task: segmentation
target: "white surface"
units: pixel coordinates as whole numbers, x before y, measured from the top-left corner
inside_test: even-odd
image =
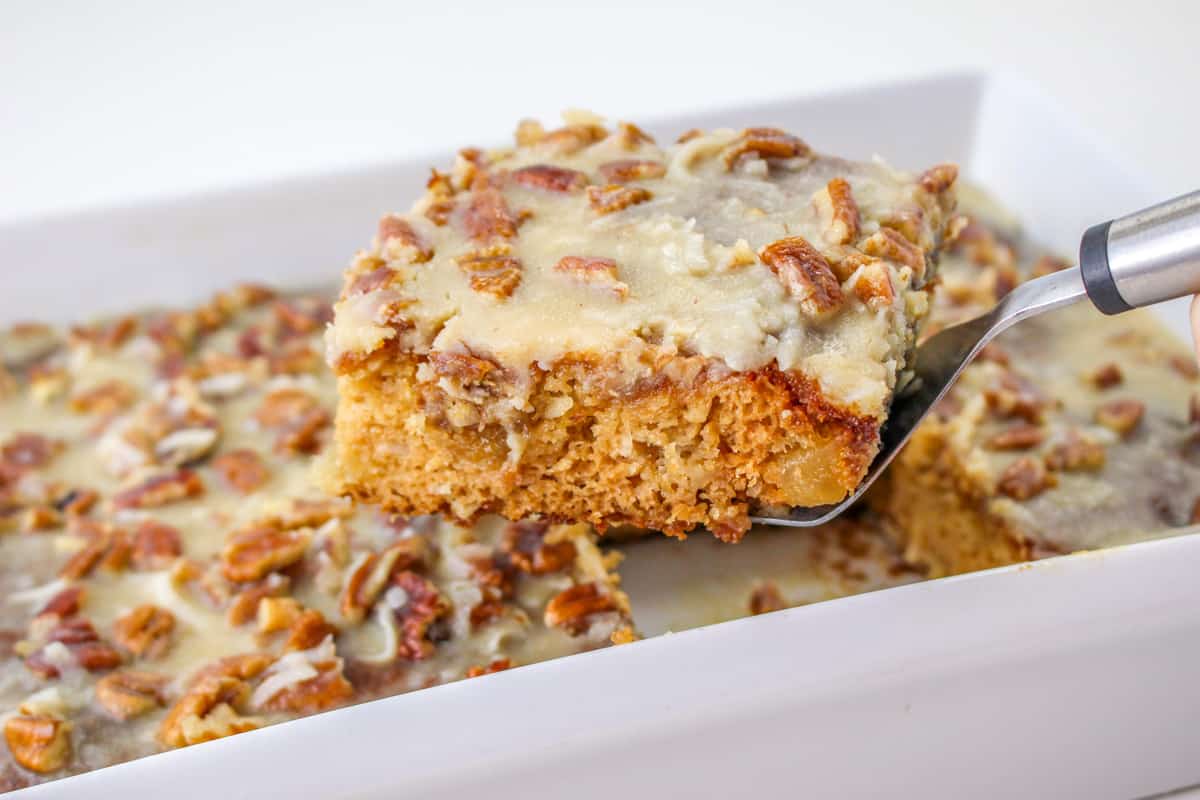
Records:
[[[659,638],[346,709],[44,785],[29,797],[455,797],[773,796],[1132,797],[1200,782],[1200,695],[1194,678],[1200,671],[1200,536],[1192,536],[884,591]],[[66,317],[95,302],[113,306],[169,297],[182,302],[236,278],[319,280],[368,234],[378,210],[403,204],[395,191],[421,171],[414,163],[137,208],[0,228],[0,249],[25,267],[0,298],[0,318],[54,309]],[[753,109],[711,111],[711,117],[735,124],[767,115],[790,127],[805,121],[816,146],[838,140],[852,156],[885,142],[892,161],[915,165],[948,153],[994,184],[1042,239],[1062,243],[1104,207],[1145,203],[1149,192],[1097,149],[1092,139],[1019,84],[960,77]],[[908,107],[920,130],[880,132],[869,123]],[[1031,166],[1040,182],[1087,185],[1085,193],[1030,190]],[[700,115],[666,121],[653,132],[664,134],[711,120]],[[46,248],[63,231],[71,231],[71,247]]]
[[[1025,74],[1086,125],[1104,133],[1161,192],[1180,193],[1200,186],[1200,160],[1194,157],[1200,105],[1194,102],[1200,4],[1186,0],[1012,0],[1000,4],[952,0],[860,0],[852,5],[749,0],[558,2],[316,2],[312,0],[241,0],[235,3],[147,0],[8,0],[0,12],[0,219],[176,192],[391,160],[509,136],[518,116],[551,116],[570,105],[635,119],[790,96],[972,65]],[[873,126],[892,131],[905,120],[880,117]]]

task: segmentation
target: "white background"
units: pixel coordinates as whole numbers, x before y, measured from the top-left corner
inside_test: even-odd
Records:
[[[1200,2],[1062,3],[1051,1],[978,4],[965,0],[793,3],[734,0],[654,6],[648,3],[386,2],[76,2],[28,0],[0,4],[0,221],[286,175],[317,172],[506,138],[521,115],[552,119],[562,107],[583,107],[634,120],[709,106],[774,98],[967,66],[993,66],[1033,79],[1104,136],[1164,194],[1200,187],[1197,35],[1200,30]],[[904,119],[879,119],[881,141]]]

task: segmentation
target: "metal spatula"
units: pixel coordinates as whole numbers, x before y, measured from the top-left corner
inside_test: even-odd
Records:
[[[1078,266],[1020,284],[985,315],[938,332],[916,349],[913,380],[896,396],[881,436],[881,447],[864,480],[851,495],[838,504],[792,509],[777,515],[761,509],[751,519],[757,523],[796,527],[815,526],[831,520],[853,504],[879,476],[976,354],[1000,333],[1023,320],[1087,297],[1104,314],[1114,314],[1200,292],[1200,190],[1088,229],[1081,241]]]

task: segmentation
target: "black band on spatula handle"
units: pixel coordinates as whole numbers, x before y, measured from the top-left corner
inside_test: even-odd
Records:
[[[1089,297],[1094,305],[1105,314],[1117,314],[1132,309],[1121,296],[1118,290],[1110,268],[1108,257],[1108,237],[1112,221],[1089,227],[1081,240],[1079,262],[1084,284]]]

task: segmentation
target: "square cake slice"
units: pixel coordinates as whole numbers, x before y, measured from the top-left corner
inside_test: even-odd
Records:
[[[1023,322],[991,344],[965,372],[935,414],[923,424],[868,497],[872,506],[884,515],[910,562],[926,567],[934,577],[1183,533],[1200,520],[1200,373],[1189,349],[1145,309],[1108,318],[1085,303]],[[927,328],[956,323],[984,312],[1023,278],[1066,266],[1065,262],[1032,252],[1002,226],[973,222],[946,248],[940,272],[941,282]]]
[[[574,114],[556,131],[523,122],[512,150],[463,150],[450,174],[434,171],[426,192],[409,213],[384,216],[371,248],[359,254],[348,269],[326,343],[339,388],[334,491],[404,514],[441,513],[464,521],[490,511],[515,519],[534,514],[604,527],[626,523],[678,535],[702,524],[723,539],[736,540],[749,528],[748,511],[754,504],[811,505],[838,501],[858,485],[878,448],[879,433],[927,307],[926,292],[945,220],[952,207],[956,167],[944,164],[917,175],[816,154],[799,137],[771,128],[690,132],[665,149],[630,123],[607,129],[594,116]]]

